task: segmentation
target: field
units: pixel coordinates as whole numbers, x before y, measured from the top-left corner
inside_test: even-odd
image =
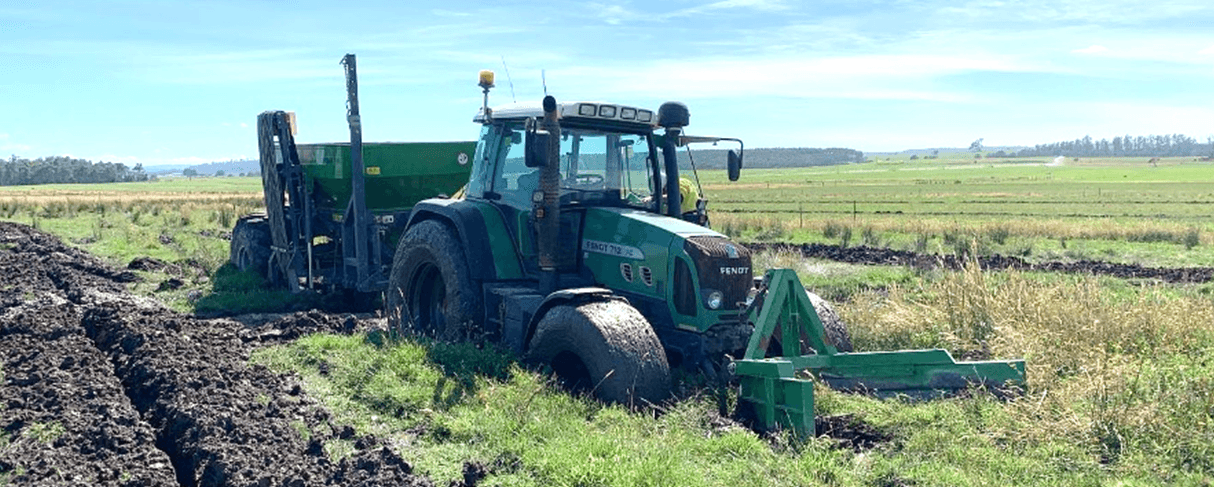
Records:
[[[307,485],[350,484],[358,465],[375,463],[374,471],[400,481],[460,485],[1207,485],[1214,480],[1214,308],[1208,279],[1171,280],[1102,273],[1090,262],[1179,271],[1214,267],[1214,240],[1208,203],[1214,202],[1211,164],[1188,160],[1068,160],[1061,166],[1043,165],[1052,161],[984,160],[881,161],[873,163],[785,170],[746,170],[737,184],[714,172],[701,175],[715,228],[761,248],[755,268],[794,267],[808,285],[835,300],[859,350],[942,347],[959,356],[1027,359],[1029,383],[1023,394],[1002,401],[980,392],[931,402],[885,401],[818,388],[819,436],[801,441],[784,434],[758,435],[719,413],[717,396],[695,376],[679,377],[677,400],[637,413],[569,394],[494,347],[420,342],[384,334],[380,317],[342,313],[339,302],[262,290],[259,280],[226,267],[227,235],[236,217],[259,206],[259,181],[251,178],[209,178],[125,185],[0,188],[0,217],[56,235],[68,245],[61,249],[19,226],[7,226],[0,253],[6,272],[45,276],[2,287],[4,353],[0,379],[0,484],[110,483],[203,485],[291,479],[291,472],[256,465],[249,452],[280,450],[278,459],[306,465]],[[94,402],[38,400],[74,387],[98,391]],[[860,246],[903,252],[899,265],[865,263],[873,251]],[[996,253],[1026,262],[1018,271],[981,268]],[[78,419],[99,407],[122,419],[102,428]],[[818,258],[777,244],[819,244]],[[103,476],[67,464],[113,464]],[[91,378],[82,386],[39,367]],[[255,315],[315,307],[329,312]],[[97,443],[98,427],[122,442]],[[231,319],[203,319],[192,315],[242,314]],[[62,358],[78,347],[78,359],[65,367]]]
[[[949,254],[973,244],[983,253],[1017,255],[1039,260],[1086,259],[1160,266],[1210,265],[1214,260],[1212,220],[1214,164],[1186,159],[1163,159],[1153,166],[1144,159],[1069,159],[1060,167],[1046,160],[954,160],[942,162],[894,161],[854,165],[778,170],[747,170],[736,184],[726,181],[723,174],[707,173],[702,178],[717,227],[731,234],[757,239],[873,245]]]

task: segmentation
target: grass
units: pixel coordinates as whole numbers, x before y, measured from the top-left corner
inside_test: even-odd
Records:
[[[817,414],[849,414],[894,438],[867,453],[836,449],[826,437],[798,443],[784,436],[764,437],[743,429],[717,426],[715,404],[705,392],[649,411],[632,412],[561,392],[545,375],[516,366],[504,352],[469,346],[383,340],[376,336],[316,335],[256,353],[254,362],[301,375],[306,389],[360,431],[392,438],[406,459],[440,483],[459,477],[463,462],[476,461],[491,467],[490,484],[520,485],[1006,485],[1201,484],[1214,478],[1214,303],[1156,288],[1137,293],[1112,292],[1097,279],[1004,273],[988,274],[974,268],[892,285],[883,293],[860,293],[839,306],[859,350],[943,347],[957,354],[979,351],[998,357],[1024,356],[1028,362],[1029,388],[1020,396],[1004,402],[982,393],[930,402],[884,401],[817,388]]]
[[[49,422],[45,423],[37,422],[33,422],[25,429],[24,434],[36,442],[48,445],[52,443],[64,434],[65,430],[61,423],[57,422]]]
[[[858,265],[815,259],[804,259],[796,252],[784,250],[780,251],[760,252],[754,255],[753,266],[757,275],[767,269],[778,268],[791,268],[797,272],[804,286],[829,301],[846,301],[859,294],[869,291],[880,291],[896,285],[911,285],[917,278],[919,272],[905,267]]]
[[[463,348],[459,354],[436,352],[446,346],[403,341],[377,346],[361,336],[349,337],[322,335],[305,338],[292,345],[260,351],[253,360],[281,370],[300,372],[309,391],[318,391],[341,420],[353,423],[359,430],[392,437],[415,467],[440,483],[460,477],[463,461],[479,461],[494,471],[489,482],[504,485],[732,485],[744,484],[781,485],[786,478],[819,483],[821,476],[837,477],[845,474],[830,462],[839,453],[820,441],[801,446],[804,463],[786,461],[762,439],[745,429],[716,429],[709,421],[716,411],[714,402],[696,398],[675,404],[664,415],[640,414],[564,393],[539,374],[515,366],[498,352]],[[318,363],[327,361],[329,374],[320,375]],[[466,365],[452,365],[448,359],[459,356]]]

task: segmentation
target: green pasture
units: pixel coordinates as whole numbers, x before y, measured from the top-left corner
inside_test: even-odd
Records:
[[[260,177],[199,177],[191,178],[175,177],[173,178],[161,178],[155,181],[99,184],[58,184],[27,186],[0,186],[0,198],[8,197],[35,196],[50,194],[94,195],[115,192],[135,194],[142,193],[242,193],[259,194],[262,190]]]
[[[1206,266],[1214,264],[1214,226],[1214,163],[1171,157],[1152,164],[1145,158],[1067,160],[1055,167],[1050,159],[896,161],[803,168],[744,170],[740,181],[729,183],[722,171],[704,171],[701,180],[716,229],[744,240],[774,240],[879,246],[949,254],[961,249],[1020,256],[1033,260],[1100,260],[1159,266]]]

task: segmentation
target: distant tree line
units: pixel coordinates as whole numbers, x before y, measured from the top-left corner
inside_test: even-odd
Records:
[[[1072,141],[1057,142],[1048,144],[1041,144],[1012,153],[993,153],[991,157],[1051,157],[1055,156],[1078,157],[1110,157],[1129,156],[1152,157],[1181,157],[1214,156],[1214,137],[1208,137],[1206,143],[1200,143],[1194,138],[1180,134],[1166,135],[1132,136],[1128,135],[1115,137],[1111,140],[1105,139],[1095,140],[1088,136]]]
[[[744,151],[743,167],[748,168],[775,168],[831,165],[864,162],[864,153],[858,150],[842,148],[750,148]],[[701,169],[725,169],[727,161],[725,149],[702,150],[693,145],[691,150],[696,166]],[[680,165],[687,165],[688,159],[686,151],[679,150]]]
[[[76,183],[100,183],[146,181],[150,178],[140,163],[131,168],[121,163],[95,162],[63,156],[44,157],[33,160],[19,158],[14,155],[8,161],[0,160],[0,186]]]

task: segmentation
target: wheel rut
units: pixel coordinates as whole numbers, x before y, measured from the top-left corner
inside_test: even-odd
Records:
[[[222,485],[294,486],[347,485],[430,485],[430,480],[413,474],[411,466],[377,437],[352,435],[353,429],[333,422],[327,410],[304,393],[296,379],[248,363],[249,352],[262,344],[288,339],[310,330],[351,331],[351,322],[301,313],[252,328],[230,320],[203,320],[173,312],[153,301],[126,294],[124,283],[133,277],[51,237],[24,226],[0,222],[0,272],[14,280],[0,284],[0,436],[0,480],[19,485],[60,485],[64,484],[217,486]],[[352,454],[332,460],[327,452],[335,441]]]

